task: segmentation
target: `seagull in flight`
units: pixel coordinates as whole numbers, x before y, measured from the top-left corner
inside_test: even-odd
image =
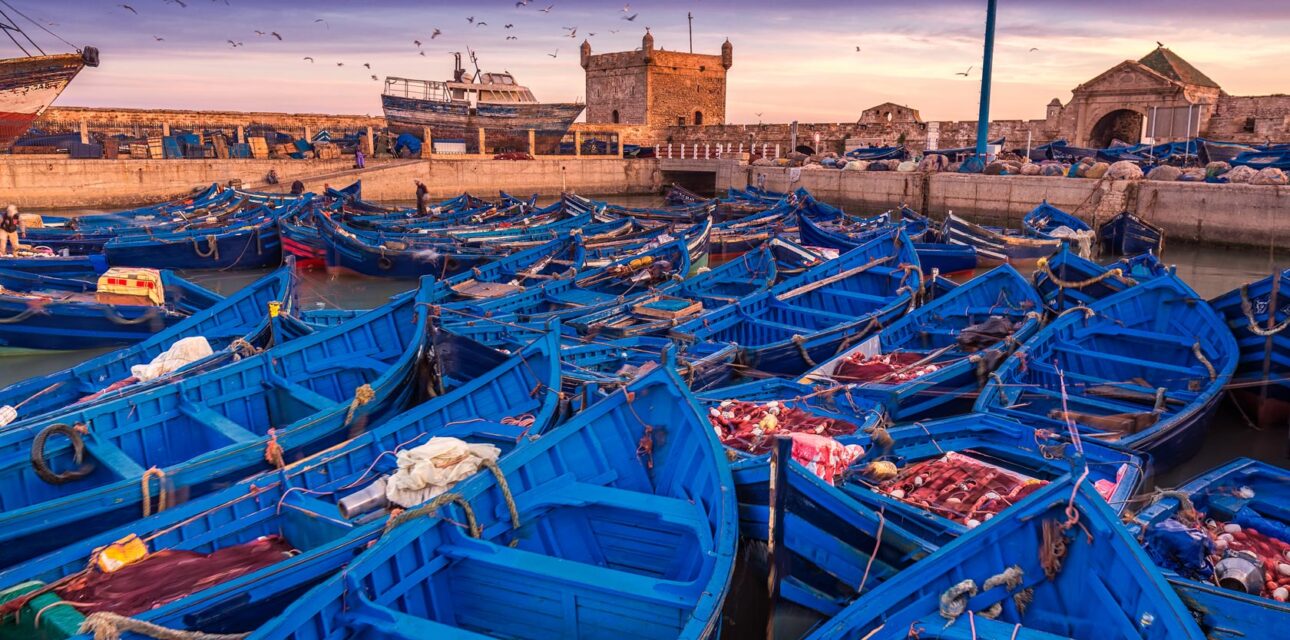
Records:
[[[415,40],[413,41],[415,46],[420,47],[422,46],[422,42],[419,40]]]
[[[470,16],[465,19],[469,22],[467,23],[474,23],[474,16]]]
[[[341,62],[337,62],[336,65],[338,67],[343,67],[345,63]]]
[[[276,32],[272,32],[269,34],[273,36],[278,40],[282,42],[283,38],[279,33],[275,31]]]
[[[476,27],[485,26],[488,24],[486,21],[481,21],[475,24]]]
[[[424,51],[420,51],[419,54],[420,56],[424,57],[426,55]]]
[[[241,46],[243,46],[243,42],[236,42],[230,39],[231,40],[225,40],[234,48]]]
[[[504,27],[506,29],[510,29],[514,27],[514,25],[509,23],[507,24],[505,24]]]
[[[371,67],[370,63],[365,63],[362,65],[366,68],[370,70],[371,68]]]
[[[558,49],[554,52],[556,53],[551,53],[547,54],[548,56],[553,58],[557,58],[558,54]]]
[[[315,62],[314,58],[312,57],[307,56],[302,59],[309,61],[311,64]]]
[[[637,18],[639,14],[638,13],[628,16],[624,16],[623,19],[627,21],[633,21]]]
[[[860,46],[856,46],[855,49],[856,52],[861,52],[861,48]]]
[[[1033,47],[1029,49],[1029,52],[1038,52],[1040,49],[1036,47]]]
[[[434,39],[438,37],[442,33],[440,29],[438,28],[434,28],[432,32],[431,39]]]
[[[154,35],[154,40],[160,42],[160,41],[164,41],[164,38]]]
[[[517,7],[522,7],[527,6],[530,2],[532,0],[520,0],[515,3],[516,8]]]
[[[265,32],[259,30],[255,30],[254,33],[259,36],[263,36],[268,34]]]
[[[187,4],[180,0],[166,0],[164,1],[170,4],[175,4],[183,8],[187,8]]]
[[[955,76],[956,75],[962,76],[966,77],[970,75],[970,73],[974,67],[970,66],[965,72],[956,72]]]
[[[630,3],[628,3],[623,6],[621,10],[623,13],[627,13],[630,9]]]
[[[329,23],[324,19],[320,18],[314,20],[314,23],[319,23],[319,22],[323,23],[328,30],[329,30]]]
[[[374,74],[370,76],[373,81],[378,81],[378,77]]]
[[[138,15],[138,11],[130,5],[126,4],[118,4],[117,6]]]
[[[516,40],[519,39],[515,36],[506,36],[506,40]]]
[[[552,4],[540,10],[541,12],[546,13],[550,13],[554,7],[554,5]]]

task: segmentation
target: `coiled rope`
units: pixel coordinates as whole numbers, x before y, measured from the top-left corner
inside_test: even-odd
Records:
[[[205,237],[207,244],[207,249],[203,251],[197,237],[190,238],[195,252],[199,257],[206,258],[212,258],[215,262],[220,260],[217,238],[215,234],[210,234]]]
[[[1239,289],[1241,300],[1241,309],[1247,321],[1249,331],[1254,334],[1263,337],[1270,337],[1278,334],[1290,326],[1290,316],[1280,323],[1268,329],[1260,328],[1256,319],[1253,314],[1252,304],[1248,296],[1249,283],[1244,283]],[[1276,310],[1269,306],[1268,312],[1269,318],[1274,320]]]
[[[164,511],[168,505],[168,493],[165,480],[165,472],[161,469],[154,466],[145,471],[141,478],[142,508],[143,517],[149,517],[152,513],[150,480],[155,477],[158,483],[157,513]]]
[[[1137,283],[1131,278],[1125,277],[1122,269],[1118,268],[1107,270],[1096,276],[1078,281],[1067,281],[1062,279],[1053,271],[1046,258],[1042,258],[1035,263],[1039,271],[1047,275],[1051,282],[1060,288],[1069,289],[1080,289],[1103,281],[1111,277],[1117,278],[1131,286]]]
[[[1192,350],[1198,361],[1207,369],[1211,383],[1216,380],[1217,374],[1215,367],[1213,365],[1204,354],[1199,341],[1193,345]]]
[[[251,633],[217,634],[194,631],[172,629],[140,620],[105,611],[91,613],[80,625],[78,633],[92,633],[94,640],[119,640],[123,632],[130,632],[161,640],[241,640],[248,637]]]
[[[345,427],[349,426],[358,408],[365,405],[372,400],[375,396],[373,389],[369,384],[364,384],[356,388],[354,396],[349,406],[342,426]]]
[[[471,537],[480,538],[482,533],[472,507],[461,494],[453,492],[441,494],[428,503],[413,509],[402,512],[392,517],[384,527],[383,534],[387,533],[397,527],[421,516],[432,515],[440,508],[449,503],[457,503],[463,510],[467,519],[467,527]]]

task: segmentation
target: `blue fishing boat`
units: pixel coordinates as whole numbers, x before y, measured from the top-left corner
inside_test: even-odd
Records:
[[[428,311],[412,293],[339,326],[288,342],[278,348],[132,396],[51,413],[20,428],[0,431],[0,484],[6,497],[0,517],[0,568],[166,508],[170,496],[198,497],[258,471],[291,462],[363,431],[368,425],[404,408],[418,385],[409,384],[423,352]]]
[[[1244,457],[1203,473],[1172,491],[1162,492],[1155,501],[1135,514],[1130,531],[1139,537],[1151,559],[1165,572],[1165,577],[1194,615],[1208,639],[1231,640],[1276,635],[1273,631],[1290,618],[1290,605],[1285,600],[1290,578],[1277,570],[1289,561],[1284,551],[1290,548],[1290,515],[1285,508],[1290,502],[1290,470]]]
[[[1043,487],[1006,512],[953,541],[862,597],[807,636],[811,640],[861,639],[880,640],[909,638],[911,630],[923,638],[1075,638],[1156,639],[1205,638],[1185,607],[1103,501],[1087,484],[1066,476]]]
[[[558,400],[559,366],[554,332],[506,357],[450,335],[439,335],[431,348],[445,391],[344,443],[277,471],[267,472],[107,532],[82,537],[51,553],[28,559],[0,573],[0,635],[40,631],[42,638],[70,637],[89,617],[103,623],[131,624],[144,623],[179,630],[222,633],[249,631],[277,614],[304,589],[340,569],[381,535],[388,518],[387,493],[381,490],[398,471],[398,456],[443,437],[497,447],[503,457],[526,443],[529,435],[543,433],[555,423]],[[99,568],[99,559],[112,557],[111,543],[136,539],[146,547],[146,555],[127,565],[109,573]],[[101,592],[123,592],[119,584],[134,581],[133,600],[96,601],[85,607],[85,583],[98,584]],[[176,577],[176,563],[182,563],[183,578]]]
[[[654,336],[636,336],[609,340],[598,340],[583,344],[567,344],[561,349],[560,358],[563,365],[563,388],[570,397],[579,399],[584,407],[600,397],[626,385],[640,373],[659,363],[660,353],[671,346],[670,339]],[[697,390],[725,383],[736,376],[732,365],[737,355],[737,349],[734,345],[714,343],[699,343],[677,351],[674,359],[678,374],[691,389]]]
[[[1022,230],[1025,235],[1036,238],[1062,240],[1067,247],[1072,247],[1083,257],[1092,256],[1092,243],[1095,234],[1090,226],[1079,218],[1044,201],[1022,217]]]
[[[1153,255],[1148,253],[1124,259],[1105,265],[1100,265],[1064,247],[1050,258],[1038,260],[1032,279],[1035,287],[1043,297],[1045,307],[1059,313],[1076,306],[1088,306],[1146,280],[1172,273],[1172,268],[1164,265]]]
[[[912,245],[901,230],[891,230],[840,257],[775,285],[769,291],[744,298],[737,303],[709,311],[671,330],[670,336],[686,342],[708,341],[737,343],[741,348],[740,364],[772,374],[796,375],[869,336],[915,305],[918,292],[922,289],[922,277]]]
[[[733,595],[727,601],[727,619],[738,617],[737,611],[747,609],[775,616],[786,601],[827,620],[852,602],[934,552],[937,547],[914,536],[878,512],[862,504],[791,459],[787,446],[777,446],[768,457],[738,461],[732,465],[739,508],[740,535],[751,556],[765,556],[766,580],[770,580],[770,611],[758,601]],[[759,631],[776,622],[772,618]]]
[[[944,221],[941,232],[942,242],[973,247],[976,253],[978,266],[993,266],[1005,263],[1016,263],[1033,261],[1054,254],[1063,244],[1062,240],[1029,237],[1015,231],[977,225],[950,212]]]
[[[327,267],[364,275],[397,278],[418,278],[427,274],[441,279],[459,274],[486,263],[499,256],[495,249],[465,247],[461,245],[443,244],[417,246],[405,240],[392,240],[374,241],[365,239],[346,229],[328,215],[319,214],[314,217],[325,247],[325,262]]]
[[[92,254],[88,255],[46,255],[0,256],[0,271],[19,271],[63,278],[82,279],[96,278],[108,268],[107,262],[103,254]]]
[[[1290,268],[1252,283],[1247,283],[1210,301],[1210,305],[1223,317],[1236,339],[1241,354],[1232,386],[1233,395],[1245,408],[1246,413],[1261,426],[1285,426],[1290,420],[1290,331],[1285,331],[1290,324]]]
[[[869,338],[807,372],[800,381],[809,384],[843,384],[868,397],[880,399],[893,419],[902,421],[960,412],[969,408],[976,391],[982,387],[992,370],[1040,329],[1042,302],[1031,284],[1010,265],[1002,265],[975,278],[905,315]]]
[[[1161,228],[1125,210],[1098,226],[1097,235],[1100,251],[1107,255],[1135,255],[1148,252],[1160,255],[1164,244],[1164,233]]]
[[[686,279],[661,285],[653,293],[625,304],[582,316],[569,323],[583,335],[613,338],[661,334],[705,311],[734,303],[741,299],[769,288],[777,279],[776,263],[768,248],[762,248],[746,253],[716,268]]]
[[[109,265],[120,266],[183,269],[251,269],[271,267],[282,263],[282,250],[276,215],[266,210],[252,218],[237,220],[221,228],[179,232],[121,236],[114,238],[103,245],[103,251]]]
[[[1236,342],[1218,314],[1175,275],[1166,275],[1144,282],[1087,307],[1071,309],[1055,319],[1000,366],[980,394],[974,409],[1013,418],[1036,428],[1061,431],[1075,424],[1085,439],[1100,439],[1149,455],[1157,471],[1167,470],[1194,455],[1201,445],[1211,417],[1236,368],[1239,353]]]
[[[450,500],[437,500],[394,519],[383,537],[340,573],[314,587],[253,634],[257,638],[322,638],[335,634],[353,637],[418,638],[440,634],[542,639],[580,637],[697,638],[713,635],[733,568],[738,517],[730,469],[709,425],[670,367],[664,365],[498,462],[504,480],[483,474],[456,485]],[[471,522],[467,531],[455,523]]]
[[[1004,512],[1026,495],[1068,473],[1089,473],[1086,479],[1117,514],[1124,511],[1146,475],[1144,458],[1121,448],[1086,439],[1081,441],[1079,452],[1066,432],[1039,431],[1010,419],[976,413],[888,428],[885,433],[868,432],[838,439],[841,443],[862,445],[867,450],[864,457],[852,463],[840,487],[854,499],[886,514],[888,520],[937,545],[944,545],[983,522]]]
[[[267,332],[271,303],[280,303],[280,313],[291,313],[295,308],[296,295],[294,278],[289,265],[275,271],[206,308],[195,313],[133,345],[88,359],[67,369],[26,379],[0,389],[0,406],[16,407],[17,420],[27,420],[74,405],[90,396],[105,394],[123,395],[137,391],[145,386],[134,374],[133,367],[146,365],[185,338],[203,337],[215,353],[229,350],[240,339],[254,349],[260,335]]]
[[[222,298],[217,294],[181,278],[169,271],[152,272],[121,286],[113,283],[127,280],[128,276],[116,277],[110,272],[97,280],[76,280],[15,271],[0,272],[0,351],[14,353],[26,349],[49,350],[70,350],[133,344],[218,303]],[[115,292],[123,288],[146,295],[123,295]]]

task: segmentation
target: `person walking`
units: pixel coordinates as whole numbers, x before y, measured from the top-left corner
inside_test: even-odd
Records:
[[[416,205],[417,215],[420,217],[426,216],[427,212],[428,188],[419,180],[415,181],[417,186],[416,191]]]
[[[16,256],[20,245],[20,231],[24,230],[18,209],[14,204],[9,204],[5,212],[0,218],[0,255],[12,254]]]
[[[360,147],[355,152],[355,169],[365,169],[365,157]]]

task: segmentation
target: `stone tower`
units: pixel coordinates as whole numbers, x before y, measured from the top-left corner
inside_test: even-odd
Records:
[[[590,43],[583,41],[580,60],[586,76],[587,124],[629,124],[653,127],[692,125],[724,124],[726,112],[726,75],[733,62],[733,46],[728,40],[722,45],[720,55],[696,54],[656,49],[654,36],[646,29],[640,50],[592,55]]]

